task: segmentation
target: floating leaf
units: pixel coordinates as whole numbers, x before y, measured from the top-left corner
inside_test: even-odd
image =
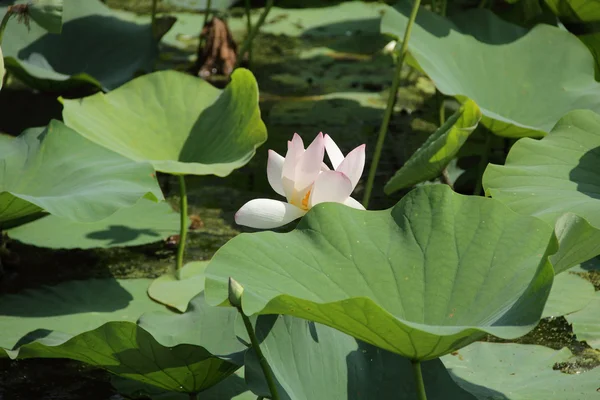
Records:
[[[458,195],[445,185],[430,185],[413,190],[391,209],[380,211],[363,211],[332,203],[317,205],[305,216],[293,232],[284,234],[265,232],[238,235],[217,251],[206,271],[205,290],[209,304],[224,304],[227,298],[228,278],[232,277],[244,287],[242,306],[246,314],[287,314],[323,323],[371,344],[413,359],[433,359],[470,343],[488,333],[505,338],[519,337],[531,330],[538,322],[549,292],[554,273],[546,257],[555,250],[551,227],[536,218],[520,216],[493,199]]]
[[[28,9],[29,16],[41,27],[51,33],[58,34],[62,32],[62,27],[63,23],[62,19],[63,11],[63,0],[35,0],[29,4]]]
[[[505,203],[515,211],[540,218],[556,227],[561,244],[558,254],[553,259],[557,274],[600,253],[600,247],[597,240],[600,236],[600,158],[600,116],[591,111],[579,110],[568,114],[559,121],[549,135],[541,140],[521,139],[511,148],[504,166],[490,164],[484,173],[483,182],[486,194]],[[572,213],[561,218],[566,213]]]
[[[577,339],[581,341],[585,341],[592,347],[600,349],[600,291],[595,293],[595,299],[584,309],[576,313],[567,316],[567,321],[572,324],[574,333],[577,335]]]
[[[163,240],[179,231],[179,214],[166,202],[156,203],[146,199],[141,199],[136,205],[119,210],[109,217],[98,222],[82,223],[51,215],[6,231],[10,237],[21,242],[39,247],[62,249],[82,249],[136,246],[155,242]]]
[[[20,219],[43,210],[56,216],[82,222],[92,222],[107,218],[121,208],[133,206],[143,196],[156,201],[163,198],[152,168],[148,163],[136,163],[91,142],[58,121],[51,121],[47,128],[34,128],[27,130],[17,138],[8,140],[0,150],[0,228],[5,229],[15,225]]]
[[[417,396],[411,363],[408,359],[364,343],[327,326],[287,316],[260,316],[255,322],[256,333],[263,353],[273,371],[278,384],[280,398],[288,400],[373,399],[397,399],[414,400]],[[428,399],[442,399],[465,400],[475,399],[471,395],[459,388],[450,377],[440,360],[432,360],[423,363],[422,367]],[[255,393],[266,397],[269,393],[255,353],[249,350],[246,354],[246,378],[248,385]]]
[[[575,274],[569,273],[564,273],[555,277],[552,288],[544,309],[542,317],[555,317],[562,316],[576,312],[584,308],[594,299],[595,293],[594,286],[587,280]]]
[[[198,261],[186,264],[180,269],[172,273],[168,273],[154,280],[148,290],[148,295],[154,300],[183,312],[187,309],[189,301],[199,293],[204,290],[204,271],[209,261]]]
[[[158,171],[175,174],[185,174],[226,176],[249,161],[255,153],[255,149],[267,140],[266,127],[261,119],[258,104],[258,87],[252,73],[244,69],[238,69],[232,75],[232,80],[225,90],[218,90],[202,79],[174,71],[162,71],[140,77],[107,94],[100,93],[83,99],[73,100],[64,100],[63,116],[66,124],[72,127],[89,139],[129,158],[151,162]]]
[[[566,347],[559,351],[537,345],[499,344],[478,342],[450,355],[445,356],[441,359],[457,383],[463,388],[482,400],[494,399],[511,400],[535,400],[539,399],[556,400],[589,400],[596,397],[598,385],[600,381],[600,368],[574,375],[570,375],[553,369],[554,364],[566,361],[573,355]]]
[[[457,14],[448,19],[421,8],[417,17],[408,46],[411,54],[441,92],[464,101],[465,97],[475,101],[483,114],[482,123],[498,135],[512,137],[541,136],[550,131],[556,122],[570,110],[585,108],[600,111],[600,84],[594,80],[594,59],[585,46],[574,36],[565,30],[545,24],[539,24],[530,31],[504,21],[488,10],[476,9]],[[411,8],[409,2],[403,1],[394,9],[390,7],[383,17],[380,28],[383,33],[402,38]]]
[[[396,191],[439,176],[442,171],[457,154],[462,146],[477,126],[481,118],[481,113],[477,105],[469,100],[437,130],[427,140],[395,174],[386,185],[384,190],[388,194]]]
[[[45,91],[63,91],[79,87],[110,90],[117,87],[131,79],[140,71],[151,71],[158,54],[157,39],[153,37],[150,24],[124,20],[98,0],[64,0],[63,27],[60,35],[50,33],[36,24],[31,24],[29,29],[23,24],[12,22],[8,24],[3,40],[6,68],[18,78],[33,88]],[[6,7],[0,7],[0,16],[6,12]]]

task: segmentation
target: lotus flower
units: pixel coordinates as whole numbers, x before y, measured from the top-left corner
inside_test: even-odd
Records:
[[[305,151],[303,142],[299,134],[294,134],[293,139],[288,142],[288,148],[285,158],[269,149],[267,171],[268,181],[275,192],[285,197],[287,201],[281,201],[269,199],[254,199],[242,206],[235,216],[236,224],[262,229],[269,229],[282,226],[301,217],[317,204],[328,202],[342,203],[353,208],[364,209],[362,205],[350,196],[357,184],[363,172],[365,161],[365,144],[354,149],[345,157],[330,136],[320,133]],[[323,161],[325,150],[334,169],[329,168]]]

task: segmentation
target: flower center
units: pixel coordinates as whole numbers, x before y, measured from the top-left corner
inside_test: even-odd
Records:
[[[309,209],[308,205],[309,199],[311,192],[311,190],[308,190],[308,191],[303,198],[301,202],[301,207],[303,210],[307,210]]]

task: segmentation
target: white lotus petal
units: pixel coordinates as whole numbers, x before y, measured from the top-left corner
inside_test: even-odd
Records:
[[[325,150],[323,133],[319,133],[300,158],[296,165],[294,184],[294,188],[296,192],[300,192],[304,190],[314,182],[320,174]]]
[[[254,199],[243,205],[238,211],[235,216],[235,220],[237,224],[259,229],[271,229],[285,225],[292,221],[301,217],[307,212],[288,203],[270,199]]]
[[[347,176],[340,172],[334,171],[325,171],[320,174],[314,184],[310,197],[310,207],[323,202],[335,202],[342,203],[348,198],[352,191],[352,186],[351,182]]]
[[[268,155],[267,174],[268,180],[271,186],[275,192],[283,196],[285,196],[284,188],[282,182],[282,174],[283,170],[284,158],[276,152],[272,150],[268,150]]]
[[[347,206],[358,209],[363,210],[365,210],[364,206],[359,202],[353,198],[352,197],[348,197],[343,203],[344,204]]]
[[[331,162],[334,169],[336,170],[340,164],[344,159],[343,154],[337,145],[330,136],[326,134],[325,137],[325,147],[329,158]]]
[[[352,188],[355,188],[362,175],[364,169],[365,161],[365,149],[366,145],[362,144],[364,145],[359,146],[350,152],[339,165],[335,170],[345,174],[349,178],[352,183]]]

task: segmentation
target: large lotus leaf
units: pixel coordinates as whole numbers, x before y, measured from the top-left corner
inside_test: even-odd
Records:
[[[108,217],[121,208],[129,207],[137,203],[142,196],[156,201],[163,197],[150,164],[134,162],[93,143],[58,121],[51,121],[47,128],[34,128],[26,131],[15,139],[6,141],[6,146],[0,147],[0,228],[8,228],[22,218],[43,210],[57,216],[83,222],[97,221]]]
[[[119,280],[111,279],[94,279],[85,281],[70,281],[54,286],[30,289],[18,294],[0,296],[0,348],[6,349],[11,357],[17,357],[21,345],[48,347],[61,345],[79,334],[96,329],[110,321],[136,321],[144,312],[162,310],[163,306],[152,301],[146,295],[146,290],[151,281],[147,279]]]
[[[433,359],[465,345],[489,333],[505,338],[515,338],[527,333],[538,323],[552,283],[553,269],[546,257],[556,249],[551,228],[539,219],[518,215],[494,199],[458,195],[445,185],[430,185],[413,190],[391,209],[380,211],[363,211],[333,203],[318,205],[305,216],[293,232],[282,234],[271,232],[238,235],[217,251],[205,273],[205,291],[210,304],[223,304],[227,302],[229,276],[244,286],[242,305],[246,314],[287,314],[323,323],[371,344],[413,359]]]
[[[157,311],[164,309],[145,295],[149,280],[142,279],[127,281],[101,280],[70,282],[51,288],[0,298],[0,324],[3,334],[1,345],[11,357],[28,358],[65,358],[77,360],[103,368],[115,374],[159,387],[166,390],[187,393],[196,393],[215,385],[238,369],[245,346],[237,340],[234,332],[235,310],[209,307],[199,295],[185,315]],[[133,323],[146,310],[140,325]],[[218,357],[213,352],[223,353]],[[232,362],[236,356],[239,362]]]
[[[61,33],[62,29],[63,0],[37,0],[30,3],[28,7],[28,14],[37,24],[46,30],[51,33]]]
[[[400,399],[413,400],[417,397],[411,363],[408,359],[359,341],[341,332],[323,325],[288,316],[260,316],[255,322],[255,329],[263,353],[273,371],[278,384],[280,398],[288,400],[373,399],[383,400]],[[443,399],[464,400],[475,399],[471,395],[459,388],[450,377],[440,360],[423,362],[422,367],[428,399]],[[250,388],[258,395],[266,396],[269,394],[255,352],[246,352],[246,380]]]
[[[238,314],[235,309],[209,306],[205,300],[204,293],[199,293],[189,304],[187,311],[182,314],[163,311],[145,313],[139,320],[138,324],[152,335],[163,346],[171,347],[183,344],[201,346],[211,353],[240,366],[243,362],[243,354],[247,348],[245,344],[236,337],[235,330],[235,322]]]
[[[388,194],[430,179],[436,178],[457,154],[470,135],[477,126],[481,118],[481,113],[478,107],[474,102],[469,100],[436,131],[426,141],[395,174],[386,184],[384,190]]]
[[[576,274],[568,273],[564,273],[555,277],[550,294],[544,308],[542,317],[555,317],[562,316],[576,312],[585,308],[594,299],[595,293],[594,286],[587,280]]]
[[[187,309],[189,301],[199,293],[204,290],[204,271],[208,264],[208,261],[197,261],[188,263],[178,270],[167,273],[154,280],[148,289],[148,295],[154,300],[183,312]]]
[[[486,343],[480,342],[471,345],[451,355],[443,356],[442,361],[458,384],[481,400],[497,399],[502,400],[586,400],[595,399],[598,395],[597,390],[600,379],[600,368],[574,375],[570,375],[553,369],[554,364],[566,361],[573,355],[567,348],[557,351],[546,347],[534,345],[504,344]]]
[[[13,20],[8,23],[3,40],[3,47],[7,69],[25,83],[34,88],[47,91],[61,91],[81,86],[90,86],[107,90],[117,87],[131,79],[140,71],[151,71],[158,53],[157,43],[158,39],[154,37],[149,23],[140,24],[122,19],[98,0],[64,0],[63,26],[61,35],[51,34],[37,24],[31,24],[29,30],[25,25]],[[7,7],[0,7],[0,16],[5,14]]]
[[[595,298],[587,307],[580,311],[566,317],[568,322],[572,324],[574,333],[576,334],[578,340],[585,341],[592,347],[600,349],[600,291],[595,293]]]
[[[107,94],[100,93],[83,99],[64,101],[63,115],[65,122],[90,140],[132,159],[150,161],[158,171],[176,174],[185,174],[226,176],[234,170],[246,164],[253,156],[256,148],[267,140],[266,128],[260,117],[257,84],[251,72],[244,69],[238,69],[232,75],[232,80],[225,90],[218,90],[203,80],[183,73],[172,71],[162,71],[140,77]]]
[[[556,122],[569,111],[584,108],[600,111],[600,84],[594,80],[594,59],[588,50],[576,37],[562,29],[544,24],[537,25],[530,31],[502,20],[486,9],[477,9],[453,15],[450,20],[422,8],[419,13],[408,46],[412,55],[442,93],[455,96],[462,100],[466,97],[476,101],[484,116],[481,122],[497,134],[510,137],[541,136],[550,131]],[[401,38],[405,29],[410,11],[410,4],[403,0],[396,9],[389,8],[383,17],[381,25],[382,32]]]
[[[165,239],[179,231],[180,217],[167,202],[158,203],[142,198],[138,203],[131,207],[119,210],[109,217],[98,222],[82,223],[51,215],[8,230],[7,233],[11,238],[33,246],[61,249],[82,249],[136,246],[155,242]]]
[[[597,240],[600,236],[600,116],[590,111],[580,110],[572,112],[561,118],[549,135],[541,140],[521,139],[511,148],[504,166],[490,164],[484,173],[483,182],[486,194],[503,202],[517,212],[538,217],[555,226],[562,246],[556,256],[555,265],[557,273],[600,254],[600,247]],[[564,213],[572,213],[563,217]]]
[[[104,369],[120,376],[156,386],[166,390],[187,393],[195,393],[215,385],[233,373],[239,366],[213,355],[202,347],[184,344],[171,347],[166,347],[157,342],[152,335],[132,322],[108,322],[97,329],[79,334],[58,345],[45,345],[39,342],[35,342],[21,346],[20,358],[66,358],[81,361]]]

